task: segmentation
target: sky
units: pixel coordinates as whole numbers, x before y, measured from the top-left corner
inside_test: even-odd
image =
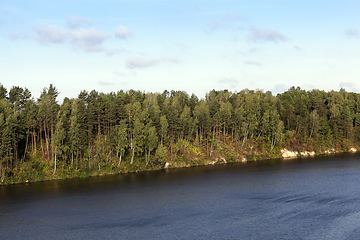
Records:
[[[0,81],[8,90],[13,86],[19,86],[30,90],[36,99],[42,90],[52,84],[60,91],[59,100],[65,97],[76,98],[82,90],[108,93],[132,89],[147,92],[159,92],[175,90],[185,91],[190,94],[194,93],[200,98],[213,89],[238,92],[244,89],[271,91],[274,95],[286,91],[292,86],[299,86],[304,90],[318,89],[328,91],[344,88],[348,91],[360,93],[360,0],[209,0],[205,1],[179,0],[70,0],[55,1],[34,0],[1,0],[0,5]]]

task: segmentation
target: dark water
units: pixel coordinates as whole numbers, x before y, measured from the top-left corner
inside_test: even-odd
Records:
[[[0,187],[0,239],[210,239],[360,239],[360,154],[345,154],[335,156],[297,159],[293,160],[273,160],[248,163],[153,172],[58,181]]]

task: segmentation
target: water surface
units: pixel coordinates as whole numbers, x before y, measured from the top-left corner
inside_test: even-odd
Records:
[[[81,179],[75,179],[0,187],[0,225],[1,239],[145,239],[326,239],[357,239],[360,233],[360,154],[343,154],[342,155],[288,160],[273,160],[233,164],[120,175]]]

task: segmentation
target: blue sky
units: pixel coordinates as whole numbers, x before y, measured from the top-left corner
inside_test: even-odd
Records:
[[[299,86],[304,89],[338,90],[342,87],[349,91],[360,92],[360,69],[358,60],[360,55],[360,2],[353,0],[303,1],[293,0],[240,0],[236,1],[220,0],[197,1],[145,0],[116,0],[58,1],[30,0],[26,1],[2,0],[0,4],[0,60],[1,64],[0,81],[8,90],[12,86],[28,87],[36,98],[42,89],[53,83],[60,92],[60,99],[66,97],[77,97],[81,90],[105,92],[134,89],[149,92],[161,92],[165,90],[184,90],[190,94],[194,93],[201,99],[212,89],[220,90],[227,89],[233,92],[247,88],[271,91],[275,94],[285,91],[292,86]]]

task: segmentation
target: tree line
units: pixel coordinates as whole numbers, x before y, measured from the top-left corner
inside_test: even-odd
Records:
[[[77,98],[65,98],[60,105],[57,99],[59,92],[53,85],[43,89],[39,98],[35,100],[28,89],[14,85],[9,91],[0,83],[0,168],[2,181],[24,162],[35,161],[50,166],[54,174],[57,170],[71,166],[74,170],[87,169],[117,168],[125,161],[129,164],[140,162],[144,165],[163,165],[166,161],[170,162],[180,158],[193,145],[209,159],[224,146],[230,145],[239,152],[256,143],[261,143],[262,149],[268,153],[279,152],[280,147],[287,147],[297,150],[314,150],[320,152],[330,148],[346,148],[358,144],[360,137],[360,94],[349,92],[344,90],[327,92],[320,90],[306,91],[292,86],[288,91],[275,96],[270,92],[257,91],[245,89],[234,93],[227,90],[218,91],[214,90],[207,93],[204,100],[183,91],[165,91],[161,93],[147,93],[133,90],[108,93],[81,91]]]

